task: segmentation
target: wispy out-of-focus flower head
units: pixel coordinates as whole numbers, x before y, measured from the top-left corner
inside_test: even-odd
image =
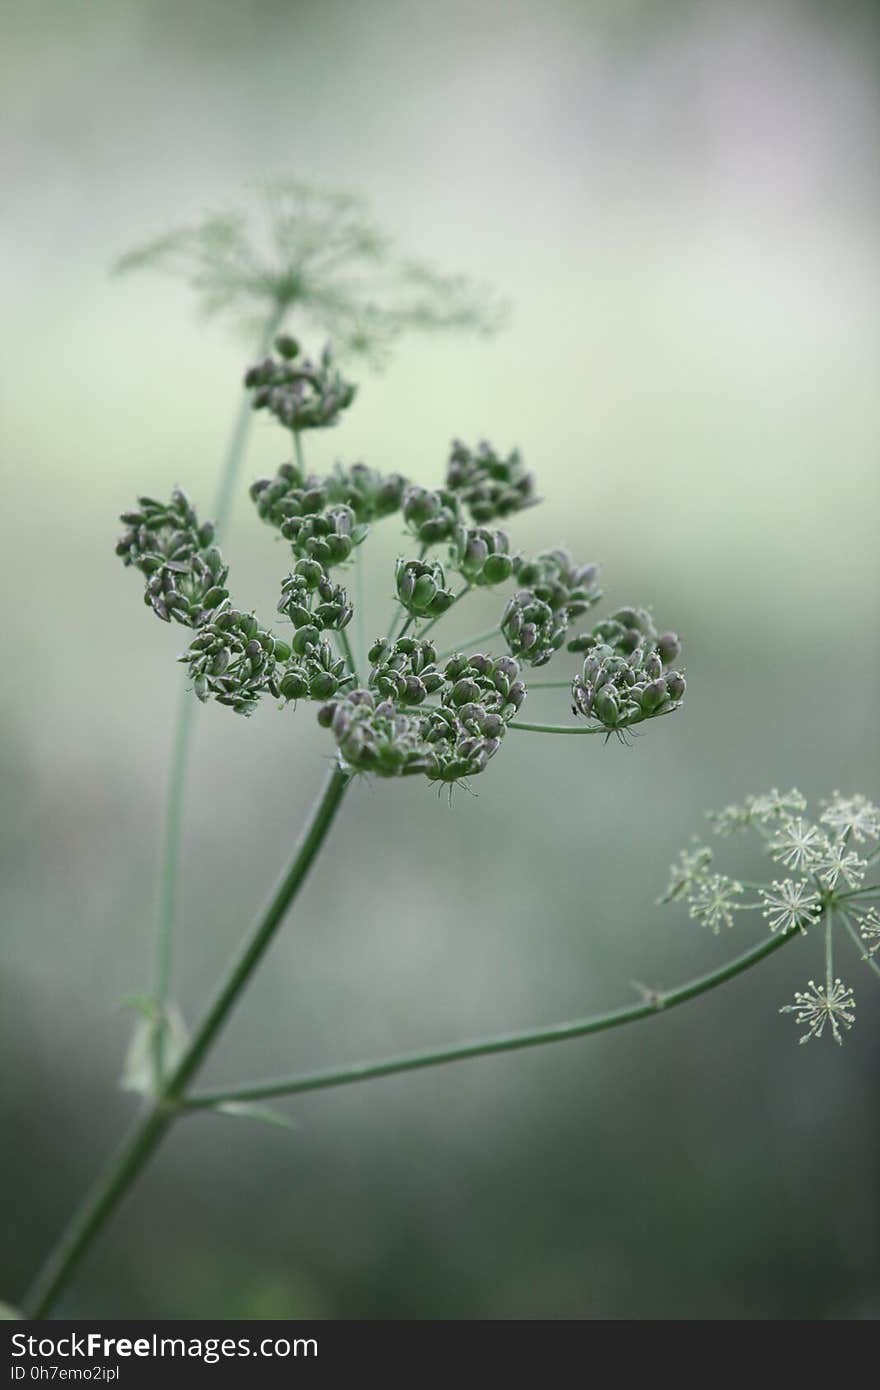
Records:
[[[375,221],[365,200],[287,179],[258,183],[253,207],[207,213],[198,223],[173,230],[123,255],[115,265],[117,273],[154,268],[177,276],[189,282],[205,315],[228,314],[240,324],[264,323],[268,314],[296,310],[305,323],[331,339],[338,354],[364,357],[373,365],[384,364],[396,339],[406,331],[495,333],[504,323],[509,310],[493,290],[463,275],[446,273],[429,263],[406,258]]]

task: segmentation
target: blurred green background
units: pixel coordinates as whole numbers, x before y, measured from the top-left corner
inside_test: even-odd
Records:
[[[309,444],[315,467],[358,458],[429,484],[440,480],[451,436],[521,446],[547,500],[513,528],[524,549],[565,542],[583,559],[600,559],[610,603],[643,602],[684,635],[690,692],[683,713],[648,730],[633,746],[511,735],[489,773],[450,806],[421,783],[357,785],[297,910],[204,1071],[216,1083],[368,1057],[582,1014],[631,999],[633,979],[668,986],[750,945],[754,924],[713,939],[677,909],[652,907],[674,853],[703,827],[703,809],[772,785],[878,794],[878,292],[877,13],[873,5],[377,0],[373,3],[35,1],[3,5],[2,433],[4,630],[2,792],[0,1297],[15,1299],[134,1107],[115,1084],[132,1021],[117,1001],[149,980],[160,825],[182,638],[151,619],[113,552],[118,513],[139,493],[182,484],[207,507],[251,344],[220,324],[200,324],[184,286],[153,276],[111,281],[107,266],[127,247],[242,196],[249,178],[288,174],[364,193],[407,250],[492,281],[514,304],[512,327],[496,340],[409,339],[384,375],[366,376],[344,425]],[[808,938],[724,989],[663,1018],[583,1042],[325,1093],[288,1104],[296,1134],[209,1116],[179,1126],[90,1256],[57,1311],[70,1317],[617,1318],[874,1318],[880,1311],[880,1013],[876,983],[851,951],[839,964],[858,995],[859,1023],[844,1045],[797,1046],[797,1028],[776,1011],[820,967],[818,942]],[[185,839],[179,998],[191,1018],[286,858],[331,752],[308,707],[241,720],[216,707],[200,709]],[[242,490],[228,546],[237,598],[269,614],[282,561]],[[370,544],[370,595],[378,631],[400,537],[394,521]],[[259,419],[244,480],[274,469],[285,453],[280,434]],[[532,695],[531,718],[565,719],[565,691]]]

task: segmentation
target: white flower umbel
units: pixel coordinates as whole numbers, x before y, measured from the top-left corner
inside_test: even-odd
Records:
[[[868,863],[853,850],[848,849],[844,840],[826,841],[817,853],[812,867],[823,885],[830,889],[835,889],[841,879],[851,890],[859,887],[864,879]]]
[[[783,794],[775,788],[766,794],[747,796],[743,803],[731,803],[720,812],[710,812],[707,817],[713,822],[716,833],[727,836],[740,830],[758,826],[768,826],[782,818],[791,818],[806,809],[807,801],[795,787]]]
[[[839,835],[845,838],[850,836],[858,843],[863,843],[867,840],[880,839],[880,807],[861,794],[845,797],[836,791],[820,818],[822,823],[829,826]]]
[[[792,870],[810,870],[823,846],[823,836],[816,826],[800,817],[785,820],[769,843],[770,856]]]
[[[759,890],[759,896],[764,904],[763,915],[768,920],[771,931],[798,929],[805,935],[808,925],[815,921],[820,911],[821,903],[819,895],[803,880],[787,879],[783,881],[775,881],[767,888]]]
[[[837,977],[827,986],[819,986],[811,980],[806,991],[797,991],[794,996],[794,1003],[782,1007],[779,1013],[793,1013],[798,1026],[806,1026],[807,1032],[798,1040],[802,1044],[813,1038],[821,1038],[827,1025],[836,1043],[841,1044],[843,1040],[843,1030],[848,1031],[855,1021],[855,1002],[852,991]]]
[[[741,883],[726,876],[714,874],[697,883],[692,891],[688,896],[690,917],[709,927],[714,934],[719,934],[722,925],[733,927],[734,913],[743,906],[736,900],[744,891]]]

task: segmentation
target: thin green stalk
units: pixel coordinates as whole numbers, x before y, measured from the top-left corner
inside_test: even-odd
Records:
[[[363,660],[366,669],[369,665],[366,639],[364,565],[362,554],[362,545],[355,548],[354,562],[355,572],[355,614],[357,629],[358,658]]]
[[[214,519],[218,538],[225,532],[235,493],[253,416],[253,412],[249,395],[245,391],[227,447],[225,460],[215,499]],[[290,305],[285,304],[276,306],[266,322],[257,346],[257,357],[262,357],[268,351]]]
[[[833,987],[833,922],[832,913],[826,907],[825,914],[825,952],[826,986],[827,995],[829,998]]]
[[[191,747],[195,704],[190,691],[184,687],[180,694],[174,730],[165,810],[153,990],[157,1021],[153,1043],[153,1057],[157,1088],[163,1078],[167,1012],[170,995],[174,939],[176,927],[180,848],[184,805]],[[226,527],[251,427],[253,412],[248,394],[244,392],[228,442],[214,505],[215,536],[221,540]],[[285,314],[286,306],[278,305],[267,320],[257,348],[258,357],[267,351]]]
[[[346,630],[339,629],[336,634],[341,651],[351,671],[354,675],[356,684],[360,685],[360,680],[357,663]]]
[[[247,1085],[198,1093],[188,1098],[186,1105],[192,1109],[203,1109],[230,1102],[254,1101],[342,1086],[402,1073],[426,1069],[468,1059],[521,1050],[586,1036],[637,1021],[674,1007],[717,987],[747,970],[801,933],[795,928],[785,933],[769,937],[724,966],[664,993],[654,992],[637,1004],[605,1013],[547,1027],[448,1046],[435,1050],[403,1055],[379,1061],[353,1064],[339,1068]]]
[[[514,720],[508,724],[508,728],[531,732],[544,733],[585,735],[608,734],[608,730],[600,727],[582,726],[573,725],[569,726],[540,724]]]
[[[508,724],[508,728],[540,733],[557,734],[592,735],[601,734],[607,737],[617,732],[624,733],[629,729],[647,720],[663,717],[674,712],[674,707],[658,714],[646,715],[631,719],[620,725],[619,729],[589,726],[567,725],[550,725],[513,720]]]
[[[329,774],[288,867],[267,906],[233,960],[208,1009],[179,1062],[169,1076],[159,1096],[138,1119],[68,1225],[36,1277],[22,1304],[28,1317],[44,1318],[90,1245],[163,1138],[184,1101],[185,1090],[227,1020],[242,991],[258,965],[300,889],[331,826],[351,779],[336,767]]]
[[[304,454],[301,439],[301,431],[296,430],[292,431],[293,437],[296,466],[301,474],[305,474]]]

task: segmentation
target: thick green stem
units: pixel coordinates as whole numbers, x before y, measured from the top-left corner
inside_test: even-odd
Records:
[[[166,1133],[184,1100],[185,1090],[227,1020],[242,991],[263,956],[297,894],[331,826],[351,779],[336,767],[327,778],[288,868],[267,906],[240,948],[185,1052],[167,1080],[158,1098],[141,1116],[73,1218],[37,1276],[22,1305],[30,1318],[44,1317],[94,1239]]]
[[[666,992],[651,992],[640,1003],[609,1012],[533,1030],[504,1035],[386,1059],[226,1089],[194,1094],[185,1102],[189,1108],[207,1108],[230,1102],[254,1101],[332,1088],[392,1075],[444,1065],[458,1061],[515,1051],[586,1036],[643,1019],[674,1007],[717,987],[747,970],[800,934],[796,928],[783,934],[770,937],[726,965]]]
[[[157,929],[155,971],[153,992],[157,1015],[153,1043],[153,1055],[155,1086],[159,1090],[164,1072],[164,1059],[175,925],[184,796],[188,769],[195,704],[191,690],[184,686],[180,691],[174,733],[164,824],[164,836],[160,877],[159,918]]]

